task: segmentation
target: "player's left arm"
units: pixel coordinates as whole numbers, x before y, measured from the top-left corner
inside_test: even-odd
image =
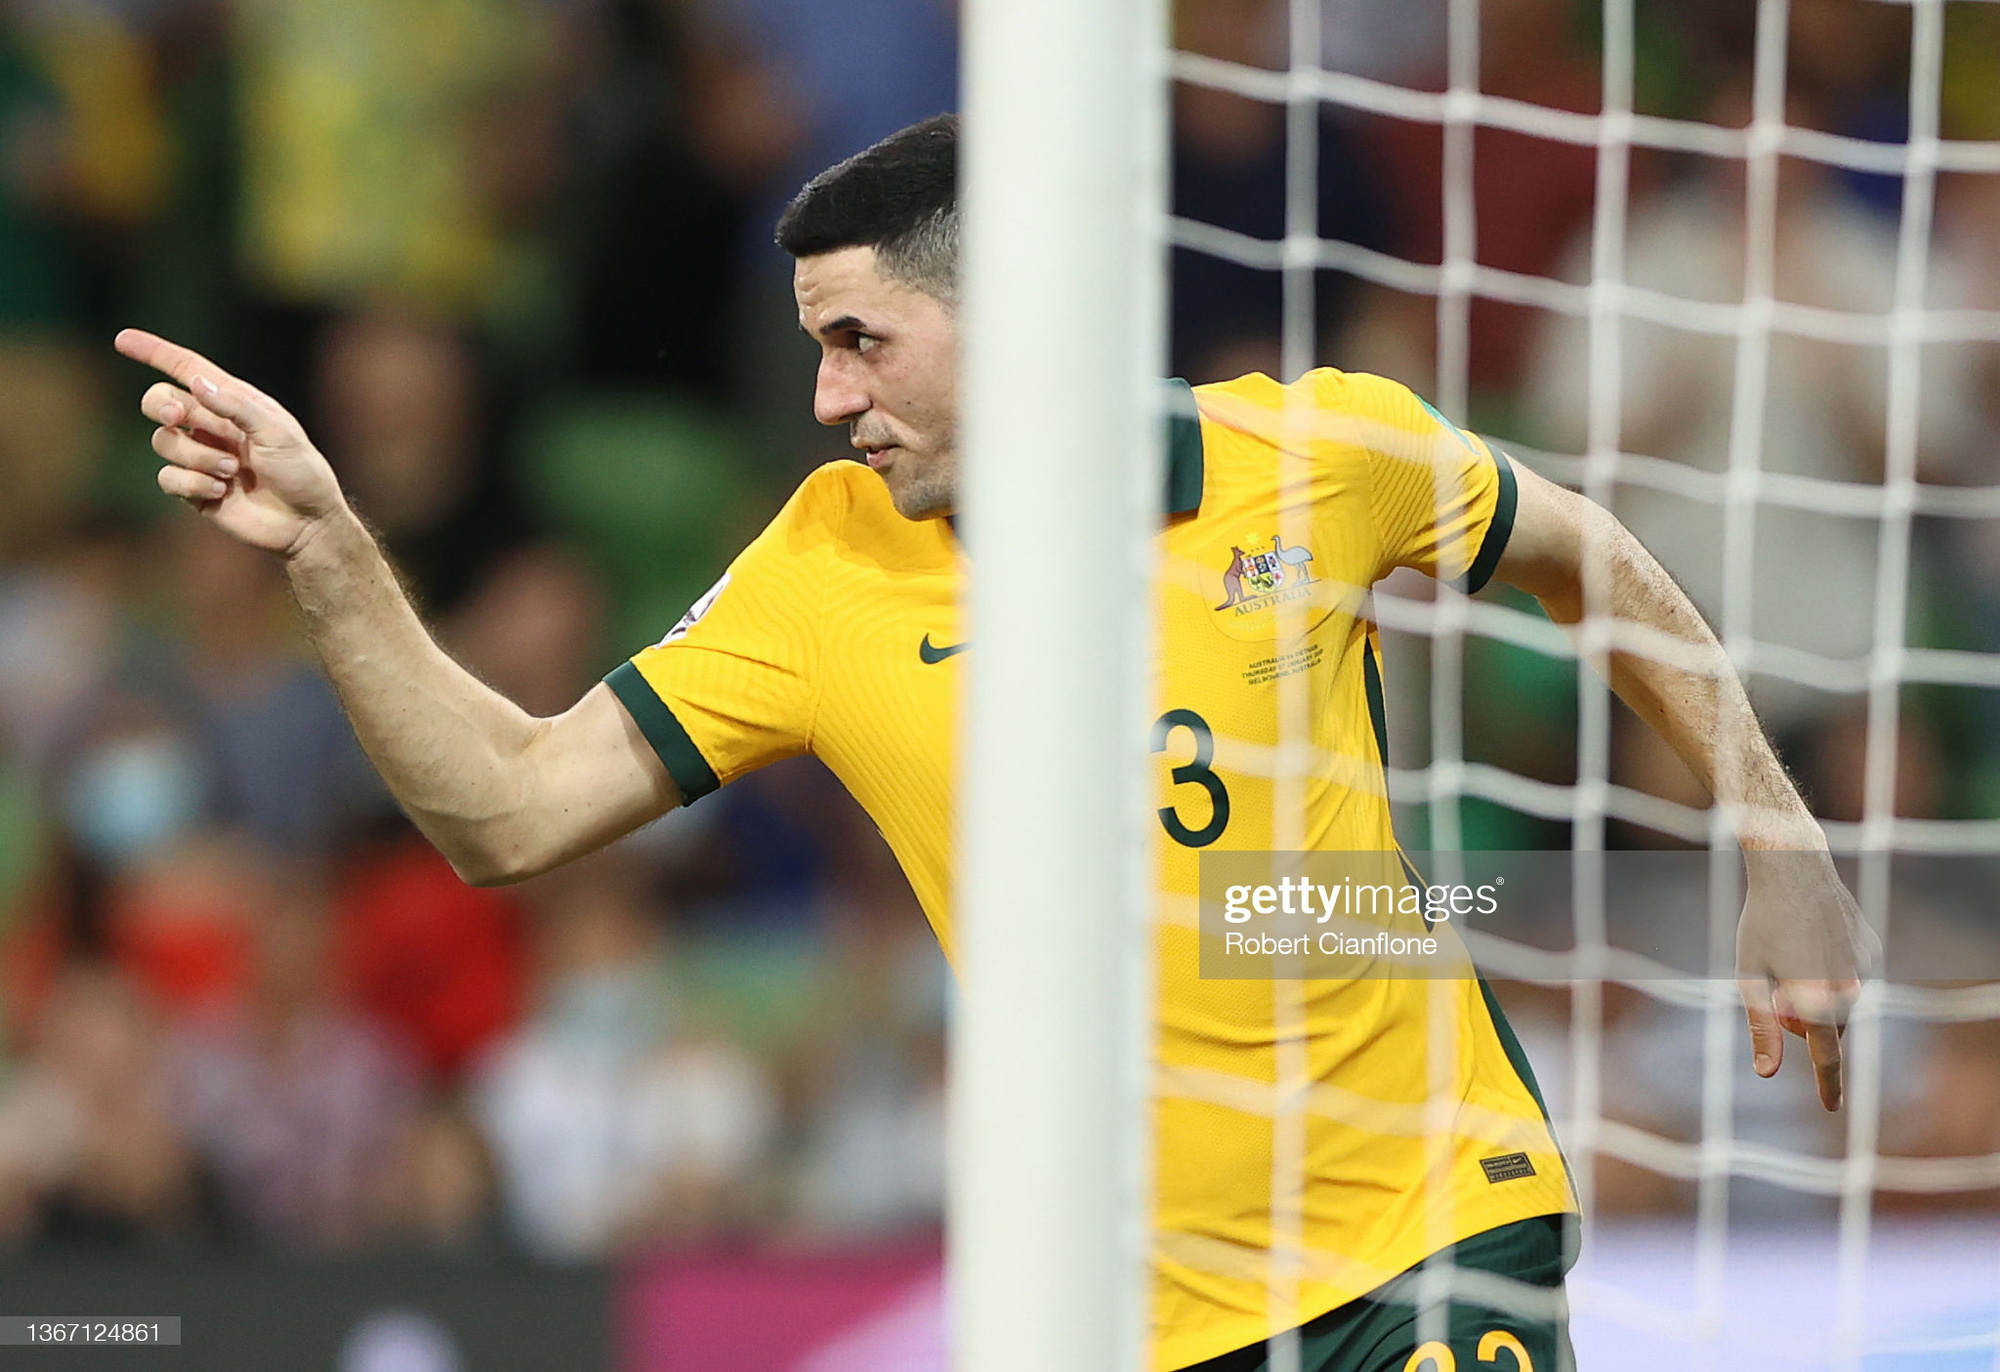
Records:
[[[1879,945],[1832,865],[1825,837],[1765,735],[1729,658],[1697,609],[1654,556],[1608,510],[1511,462],[1518,493],[1512,532],[1495,568],[1495,577],[1535,597],[1559,625],[1582,623],[1588,601],[1609,611],[1613,630],[1607,656],[1597,661],[1616,693],[1677,752],[1720,803],[1734,810],[1747,870],[1747,897],[1738,942],[1738,978],[1749,1020],[1756,1071],[1770,1077],[1780,1066],[1785,1028],[1806,1038],[1825,1108],[1837,1109],[1842,1094],[1840,1030]]]

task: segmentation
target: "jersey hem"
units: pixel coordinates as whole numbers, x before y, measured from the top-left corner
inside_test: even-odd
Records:
[[[681,793],[684,807],[720,788],[719,779],[686,730],[633,662],[627,661],[604,678],[672,776]]]
[[[1577,1215],[1576,1210],[1548,1212],[1505,1221],[1440,1247],[1380,1286],[1328,1308],[1291,1327],[1291,1331],[1304,1332],[1326,1320],[1368,1302],[1384,1300],[1393,1289],[1447,1251],[1453,1251],[1453,1267],[1525,1281],[1514,1246],[1536,1242],[1529,1235],[1528,1226],[1551,1223],[1556,1229],[1557,1266],[1551,1286],[1560,1286],[1575,1263],[1574,1225],[1567,1222]],[[1215,1361],[1268,1345],[1279,1334],[1271,1334],[1175,1368],[1170,1372],[1197,1372]]]
[[[1341,1308],[1370,1297],[1445,1249],[1482,1236],[1542,1218],[1563,1222],[1580,1214],[1573,1198],[1565,1203],[1499,1218],[1474,1216],[1458,1236],[1439,1248],[1413,1258],[1385,1283],[1331,1300],[1305,1302],[1295,1316],[1297,1322],[1276,1330],[1251,1315],[1218,1321],[1215,1327],[1176,1333],[1155,1332],[1150,1363],[1153,1372],[1191,1372],[1206,1362],[1267,1341],[1288,1330],[1303,1327]],[[1564,1237],[1562,1274],[1565,1280],[1575,1261],[1573,1242]],[[1475,1262],[1461,1265],[1479,1270],[1493,1270]]]

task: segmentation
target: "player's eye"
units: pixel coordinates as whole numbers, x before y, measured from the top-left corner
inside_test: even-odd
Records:
[[[859,333],[856,337],[856,350],[863,354],[870,353],[880,344],[880,340],[870,335]]]

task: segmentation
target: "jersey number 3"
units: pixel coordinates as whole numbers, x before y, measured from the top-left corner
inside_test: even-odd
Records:
[[[1199,849],[1215,842],[1225,831],[1230,817],[1229,795],[1220,777],[1210,768],[1214,753],[1214,739],[1209,724],[1198,714],[1188,709],[1174,709],[1160,716],[1153,726],[1150,742],[1151,752],[1158,753],[1165,750],[1175,729],[1186,728],[1194,738],[1194,755],[1189,762],[1173,768],[1170,775],[1174,785],[1198,785],[1206,791],[1210,802],[1209,819],[1198,829],[1191,829],[1181,818],[1176,806],[1162,806],[1156,811],[1168,836],[1183,846]]]

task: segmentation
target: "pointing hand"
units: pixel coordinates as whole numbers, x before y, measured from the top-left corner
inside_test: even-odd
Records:
[[[273,399],[190,350],[142,330],[125,329],[115,339],[116,350],[173,378],[148,388],[140,410],[158,425],[151,446],[165,462],[157,477],[163,492],[184,499],[241,542],[287,557],[295,555],[331,517],[347,509],[332,468],[311,443],[296,419]]]

